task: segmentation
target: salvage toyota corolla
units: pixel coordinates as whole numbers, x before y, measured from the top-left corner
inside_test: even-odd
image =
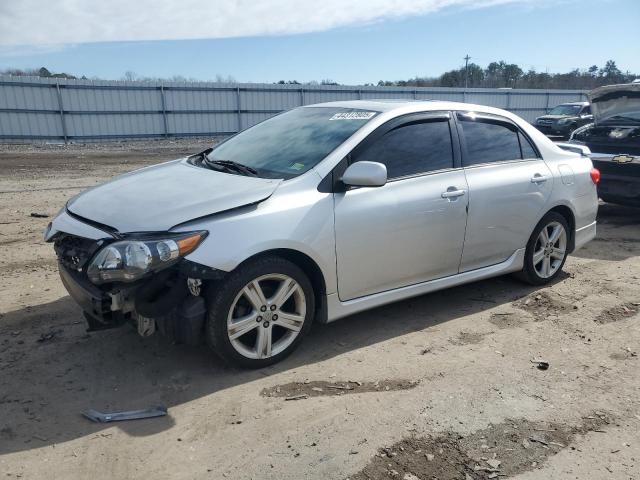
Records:
[[[131,322],[144,337],[158,331],[178,342],[193,344],[206,340],[214,352],[229,362],[248,367],[261,367],[282,359],[296,348],[314,322],[328,322],[372,307],[464,283],[512,272],[533,285],[544,285],[558,276],[568,255],[596,236],[597,186],[599,175],[587,157],[560,149],[527,122],[506,111],[483,106],[446,102],[347,101],[300,107],[264,121],[199,154],[138,170],[74,196],[48,227],[44,239],[54,243],[63,284],[84,311],[90,329],[99,330]]]

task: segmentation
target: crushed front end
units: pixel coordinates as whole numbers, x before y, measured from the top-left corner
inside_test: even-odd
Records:
[[[67,216],[45,232],[45,239],[54,244],[61,279],[70,296],[81,306],[88,324],[88,331],[104,330],[131,323],[143,337],[158,331],[177,343],[198,344],[202,340],[206,314],[206,304],[202,291],[205,285],[224,278],[223,272],[189,261],[183,257],[193,250],[205,236],[207,232],[137,234],[133,235],[122,235],[112,232],[100,234],[91,226],[78,226],[83,222],[62,211],[59,216]],[[63,227],[66,231],[59,230],[55,227]]]

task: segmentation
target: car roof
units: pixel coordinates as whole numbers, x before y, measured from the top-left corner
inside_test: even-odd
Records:
[[[422,111],[459,110],[468,110],[481,111],[489,113],[499,113],[496,108],[480,105],[476,105],[467,103],[446,101],[428,100],[385,99],[369,99],[365,100],[353,100],[329,102],[307,105],[304,107],[323,107],[346,108],[361,109],[382,112],[391,112],[396,110],[411,111],[417,112]]]
[[[589,102],[587,101],[582,101],[578,102],[566,102],[558,105],[573,105],[582,106],[589,105]]]
[[[452,109],[448,106],[452,104],[461,105],[466,105],[455,102],[449,102],[426,100],[387,99],[368,99],[366,100],[353,100],[326,102],[304,106],[307,107],[320,107],[349,108],[371,110],[382,112],[386,112],[403,109],[407,107],[419,110],[435,110]]]

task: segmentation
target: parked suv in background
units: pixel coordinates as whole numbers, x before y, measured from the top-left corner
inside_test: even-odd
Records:
[[[593,118],[589,102],[573,102],[571,103],[564,103],[555,107],[546,115],[536,118],[534,125],[542,132],[547,135],[556,136],[569,137],[572,132],[579,127],[592,122]]]
[[[366,309],[448,287],[513,272],[534,286],[548,283],[558,276],[568,255],[596,236],[597,176],[589,158],[562,150],[523,119],[501,109],[453,102],[369,101],[334,102],[297,108],[264,121],[199,154],[132,172],[73,197],[49,226],[44,238],[55,245],[62,281],[72,297],[81,305],[91,328],[103,330],[130,321],[144,337],[157,329],[174,340],[193,344],[203,339],[226,361],[248,367],[262,367],[282,359],[296,347],[314,322],[326,323]]]

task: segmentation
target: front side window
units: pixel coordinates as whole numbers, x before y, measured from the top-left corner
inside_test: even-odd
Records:
[[[466,154],[462,164],[466,166],[522,159],[520,144],[516,127],[502,122],[485,119],[476,119],[459,114],[458,119],[462,129],[464,141],[466,145]]]
[[[448,120],[436,120],[406,124],[391,130],[361,152],[356,156],[355,161],[370,161],[382,163],[386,166],[389,179],[414,175],[453,167],[453,156],[451,134]]]
[[[374,117],[378,112],[358,109],[329,107],[301,107],[278,115],[241,132],[213,149],[208,155],[208,161],[213,162],[219,161],[236,162],[256,170],[258,176],[265,178],[279,178],[290,179],[307,171],[315,166]]]
[[[590,106],[585,106],[582,111],[581,114],[584,115],[591,115],[591,110]]]

